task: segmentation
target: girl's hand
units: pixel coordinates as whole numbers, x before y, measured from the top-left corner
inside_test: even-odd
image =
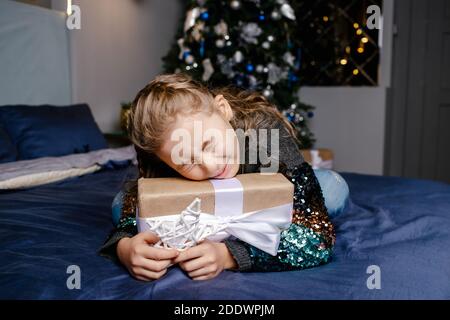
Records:
[[[117,256],[122,263],[128,270],[132,276],[140,280],[147,281],[158,279],[162,277],[167,272],[167,268],[173,263],[172,259],[178,256],[179,252],[177,250],[157,248],[151,246],[160,239],[155,235],[147,232],[142,232],[131,238],[124,238],[119,241],[117,245]]]
[[[233,257],[224,243],[219,243],[208,240],[204,240],[198,245],[181,252],[179,254],[177,258],[173,260],[173,263],[179,263],[179,266],[194,280],[207,280],[215,277],[225,269],[235,269],[237,265]]]

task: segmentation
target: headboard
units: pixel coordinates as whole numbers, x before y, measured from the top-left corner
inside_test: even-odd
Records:
[[[13,1],[0,0],[0,105],[13,104],[26,104],[30,105],[41,104],[66,105],[71,103],[71,93],[69,35],[66,26],[64,13]]]

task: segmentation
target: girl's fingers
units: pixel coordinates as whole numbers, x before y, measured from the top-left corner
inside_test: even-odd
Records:
[[[191,272],[205,267],[209,264],[208,263],[205,257],[201,257],[199,258],[198,258],[190,260],[183,262],[180,263],[180,266],[183,270],[187,272]]]
[[[150,271],[155,272],[160,272],[168,268],[168,267],[171,263],[171,260],[163,260],[159,261],[148,259],[142,258],[141,265],[141,267]]]
[[[139,234],[139,237],[147,243],[149,244],[153,244],[159,241],[160,239],[156,234],[149,232],[144,232]]]
[[[150,271],[146,269],[142,268],[138,268],[134,271],[134,275],[138,278],[142,278],[150,280],[155,280],[160,278],[166,273],[167,269],[163,270],[164,271],[156,272]]]
[[[184,251],[179,252],[179,253],[178,257],[172,262],[176,263],[189,260],[202,256],[204,253],[204,249],[201,245],[197,245]]]
[[[213,266],[207,266],[202,268],[201,268],[188,273],[188,275],[192,278],[194,278],[207,275],[215,272],[216,270],[217,269]]]
[[[172,259],[176,258],[179,254],[179,251],[175,249],[166,249],[154,248],[150,248],[154,250],[154,259],[161,260]]]
[[[172,259],[178,256],[179,254],[178,250],[172,249],[168,249],[156,248],[149,246],[145,246],[141,249],[140,247],[140,254],[144,257],[148,259],[157,260],[167,260]]]

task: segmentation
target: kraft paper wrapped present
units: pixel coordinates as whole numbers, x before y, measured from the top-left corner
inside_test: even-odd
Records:
[[[307,162],[311,165],[313,169],[333,169],[333,162],[334,156],[332,150],[328,149],[303,149],[305,150],[301,150],[303,156],[306,162]]]
[[[182,178],[142,178],[138,180],[138,198],[137,223],[139,232],[149,231],[158,234],[162,240],[158,244],[182,250],[194,245],[205,238],[215,241],[222,241],[231,235],[275,256],[278,248],[281,231],[289,227],[292,220],[293,199],[294,185],[285,177],[281,174],[264,175],[259,173],[239,174],[232,179],[213,179],[201,181],[194,181]]]

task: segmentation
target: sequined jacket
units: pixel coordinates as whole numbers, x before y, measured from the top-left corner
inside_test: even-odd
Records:
[[[279,172],[286,176],[294,185],[293,218],[291,226],[281,233],[280,243],[276,257],[271,255],[235,238],[225,240],[224,242],[237,263],[239,271],[277,271],[301,269],[313,267],[326,263],[330,260],[335,239],[335,234],[333,226],[328,216],[320,186],[312,168],[303,158],[295,142],[284,127],[280,124],[274,127],[279,129]],[[135,213],[135,206],[137,197],[136,188],[124,189],[124,203],[118,225],[110,234],[100,250],[100,254],[116,260],[116,245],[121,238],[134,236],[137,232]],[[240,173],[246,173],[259,172],[263,167],[258,160],[258,164],[241,164]],[[247,143],[246,154],[250,151]],[[270,155],[270,147],[266,150]]]

